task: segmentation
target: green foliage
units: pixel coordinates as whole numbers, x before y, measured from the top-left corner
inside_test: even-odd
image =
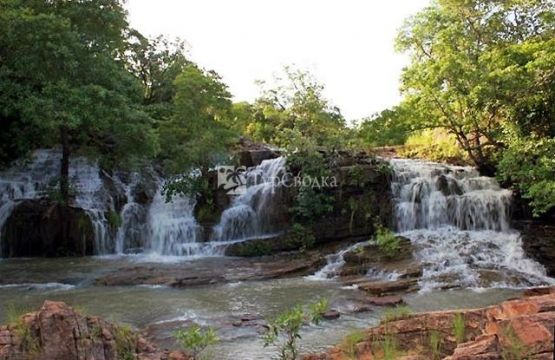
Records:
[[[399,358],[401,353],[399,349],[398,343],[394,336],[390,334],[385,334],[382,341],[378,343],[378,348],[382,351],[382,360],[395,360]]]
[[[411,309],[407,306],[405,305],[401,305],[393,308],[387,309],[384,313],[381,320],[381,324],[386,324],[390,322],[406,318],[408,316],[412,313]]]
[[[122,220],[121,215],[117,212],[112,210],[107,213],[107,218],[109,226],[113,229],[115,229],[119,228],[122,224]]]
[[[119,56],[125,52],[125,38],[128,28],[122,3],[118,0],[75,2],[57,1],[49,2],[14,0],[2,0],[0,19],[0,47],[3,51],[0,75],[0,93],[1,123],[7,118],[8,134],[14,129],[27,129],[18,139],[17,149],[25,150],[61,145],[65,159],[75,152],[95,155],[101,158],[104,164],[120,163],[125,159],[131,161],[141,155],[155,155],[156,143],[151,126],[151,120],[139,107],[137,101],[141,85],[129,74]],[[62,166],[60,177],[60,192],[66,204],[68,200],[68,170]],[[38,139],[32,134],[41,134]]]
[[[413,118],[404,104],[388,109],[376,114],[369,118],[363,119],[358,128],[358,136],[363,139],[364,143],[374,147],[381,146],[401,145],[404,144],[412,129],[411,121]]]
[[[309,311],[305,311],[302,306],[298,305],[280,314],[274,319],[268,321],[268,330],[263,336],[264,346],[277,345],[279,349],[279,360],[294,360],[298,358],[299,351],[298,346],[298,342],[301,338],[300,332],[302,325],[306,322],[311,322],[318,323],[328,306],[328,301],[325,299],[321,299],[316,302],[309,305]]]
[[[453,331],[457,344],[463,343],[465,340],[465,335],[466,329],[464,315],[460,313],[458,313],[454,316],[453,323]]]
[[[437,360],[441,359],[441,349],[442,341],[441,334],[436,330],[432,330],[429,334],[429,344],[432,357],[432,360]]]
[[[444,129],[425,130],[411,135],[407,138],[404,146],[398,150],[398,154],[403,157],[425,159],[433,161],[444,162],[463,165],[469,162],[466,155],[460,148],[457,143],[454,135],[447,133]]]
[[[555,138],[529,138],[521,139],[519,138],[510,144],[509,148],[503,153],[502,158],[499,164],[499,176],[501,180],[514,183],[521,193],[523,197],[530,200],[534,215],[538,216],[546,212],[555,207]]]
[[[116,325],[113,329],[113,334],[116,346],[117,356],[118,360],[136,360],[136,353],[137,337],[134,333],[132,329],[129,325]]]
[[[398,237],[390,230],[381,226],[377,226],[376,229],[375,241],[381,253],[386,257],[390,259],[395,257],[398,253],[400,249],[400,241]]]
[[[186,329],[181,329],[175,332],[174,336],[179,345],[184,349],[190,352],[194,359],[199,359],[199,355],[209,346],[217,343],[219,340],[215,332],[212,328],[201,329],[198,325],[195,324]]]
[[[287,235],[287,242],[294,248],[299,248],[302,250],[306,250],[312,248],[314,245],[316,240],[313,232],[310,228],[298,223],[294,223],[291,227]]]
[[[339,145],[341,140],[345,140],[349,131],[345,125],[345,121],[338,108],[330,105],[323,95],[324,86],[320,83],[308,72],[285,66],[282,76],[278,76],[274,81],[277,85],[273,88],[264,88],[265,83],[261,82],[262,90],[262,96],[254,103],[252,122],[246,127],[247,133],[256,140],[274,144],[286,148],[291,138],[291,133],[297,133],[300,137],[312,140],[316,145],[332,144]]]
[[[40,350],[40,340],[24,320],[23,315],[30,312],[31,310],[12,303],[7,305],[6,310],[6,321],[12,328],[16,336],[20,339],[21,343],[22,349],[27,352],[32,356],[36,355]]]
[[[348,358],[354,360],[357,358],[357,345],[365,339],[365,333],[360,330],[356,330],[344,337],[344,338],[339,346],[339,348],[342,352]]]

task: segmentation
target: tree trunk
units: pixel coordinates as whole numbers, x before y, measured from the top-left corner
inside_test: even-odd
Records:
[[[70,152],[69,139],[68,132],[66,127],[62,126],[60,129],[60,139],[62,147],[61,169],[60,176],[60,193],[63,203],[67,205],[69,204],[70,197],[69,188],[69,160]]]

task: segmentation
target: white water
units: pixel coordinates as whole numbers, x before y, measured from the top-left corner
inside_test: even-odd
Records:
[[[547,277],[542,266],[524,255],[520,233],[510,227],[511,191],[500,188],[494,178],[480,176],[474,168],[453,166],[415,160],[395,159],[390,161],[394,171],[392,187],[396,230],[411,241],[416,250],[416,257],[425,266],[420,283],[421,290],[425,291],[437,288],[457,286],[477,288],[490,287],[520,287],[555,283],[552,279]],[[337,276],[344,264],[344,255],[363,243],[358,243],[327,257],[327,265],[308,278],[318,280],[329,279]],[[384,280],[396,280],[397,274],[377,273],[370,268],[368,278]]]
[[[276,204],[275,200],[280,190],[278,184],[284,175],[286,162],[284,157],[280,157],[275,159],[265,160],[259,165],[254,168],[248,170],[245,175],[247,184],[245,191],[241,194],[234,198],[229,208],[223,211],[220,222],[214,227],[212,241],[238,241],[258,237],[264,237],[279,231],[273,220],[274,211],[279,204]]]
[[[394,171],[392,190],[397,229],[401,235],[411,240],[416,250],[416,255],[425,267],[421,283],[421,289],[426,290],[454,285],[467,287],[498,286],[528,286],[548,283],[553,280],[546,277],[543,266],[525,257],[519,233],[510,228],[510,214],[511,192],[500,188],[494,178],[480,176],[474,168],[445,165],[422,161],[394,159],[390,161]]]
[[[37,150],[28,161],[21,161],[9,169],[0,174],[0,230],[18,202],[27,199],[35,199],[45,196],[59,176],[61,153],[55,150]],[[111,202],[103,188],[98,167],[84,158],[72,158],[70,162],[70,181],[77,194],[75,201],[76,205],[86,210],[92,220],[95,230],[95,252],[101,254],[109,252],[111,243],[108,231],[108,224],[105,216],[106,206],[110,206]]]

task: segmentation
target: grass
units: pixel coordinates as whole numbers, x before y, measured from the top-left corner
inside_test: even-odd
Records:
[[[398,348],[397,340],[391,335],[385,335],[383,340],[380,345],[380,347],[383,353],[383,360],[395,360],[399,358],[400,356],[400,352]]]
[[[114,337],[116,345],[117,359],[120,360],[135,360],[136,346],[136,336],[133,331],[129,325],[115,325],[114,328]]]
[[[442,341],[441,334],[436,330],[432,330],[429,335],[429,344],[432,357],[432,360],[439,360],[441,357],[441,346]]]
[[[357,359],[357,345],[365,339],[365,333],[360,330],[356,330],[345,336],[345,337],[339,346],[340,349],[344,355],[350,359]]]
[[[412,313],[411,309],[407,306],[406,305],[402,305],[386,310],[381,320],[381,324],[386,324],[390,322],[402,319],[408,316]]]
[[[453,321],[453,330],[454,334],[457,344],[463,343],[465,340],[465,330],[466,332],[464,316],[460,313],[457,313],[454,318]]]
[[[516,334],[514,330],[511,325],[507,325],[507,326],[503,328],[501,334],[504,341],[502,343],[501,355],[503,360],[523,360],[528,359],[528,354],[530,350],[522,341]]]
[[[39,340],[25,322],[22,316],[32,310],[13,304],[9,304],[7,307],[6,316],[6,321],[12,328],[16,336],[21,339],[21,345],[23,350],[27,352],[32,356],[37,354],[40,350],[40,344]]]

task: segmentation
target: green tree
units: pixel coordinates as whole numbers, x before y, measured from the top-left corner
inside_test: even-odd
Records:
[[[225,124],[231,110],[231,96],[218,74],[213,71],[206,71],[193,64],[188,64],[175,81],[176,91],[174,102],[174,111],[171,119],[160,123],[161,157],[168,172],[179,177],[168,186],[170,196],[174,192],[184,193],[199,192],[204,187],[195,180],[204,181],[204,177],[195,175],[183,177],[183,174],[192,174],[191,171],[199,171],[201,175],[206,175],[211,166],[220,163],[225,159],[225,151],[234,139],[234,134]]]
[[[308,72],[285,66],[283,78],[276,77],[274,87],[266,88],[264,83],[260,82],[262,89],[262,95],[256,102],[254,120],[247,128],[247,132],[256,139],[282,146],[286,146],[290,143],[291,131],[297,132],[300,136],[313,140],[317,145],[341,146],[346,138],[347,130],[343,116],[338,108],[330,104],[323,94],[324,86],[316,80],[314,76]]]
[[[397,44],[399,49],[411,54],[411,64],[403,71],[402,80],[406,101],[410,101],[416,112],[427,115],[418,117],[419,129],[441,127],[454,134],[460,147],[467,152],[471,160],[484,171],[493,172],[496,154],[506,146],[503,136],[503,125],[510,114],[509,109],[519,95],[533,89],[528,87],[529,81],[514,82],[514,74],[526,68],[528,62],[513,58],[510,66],[499,68],[510,57],[500,55],[512,47],[529,43],[545,43],[554,37],[554,1],[524,0],[520,1],[448,0],[438,0],[425,10],[408,20],[398,37]]]
[[[156,151],[155,138],[151,130],[151,120],[137,106],[140,95],[140,88],[134,78],[127,72],[121,59],[125,50],[125,36],[128,30],[124,10],[119,0],[93,0],[84,2],[0,0],[0,79],[2,119],[11,119],[12,124],[30,130],[31,134],[39,133],[41,138],[24,136],[22,141],[34,141],[23,145],[18,144],[18,149],[31,150],[39,146],[60,146],[62,150],[60,181],[60,191],[63,201],[69,202],[69,159],[71,154],[78,152],[101,155],[106,164],[113,164],[132,155],[152,154]]]

